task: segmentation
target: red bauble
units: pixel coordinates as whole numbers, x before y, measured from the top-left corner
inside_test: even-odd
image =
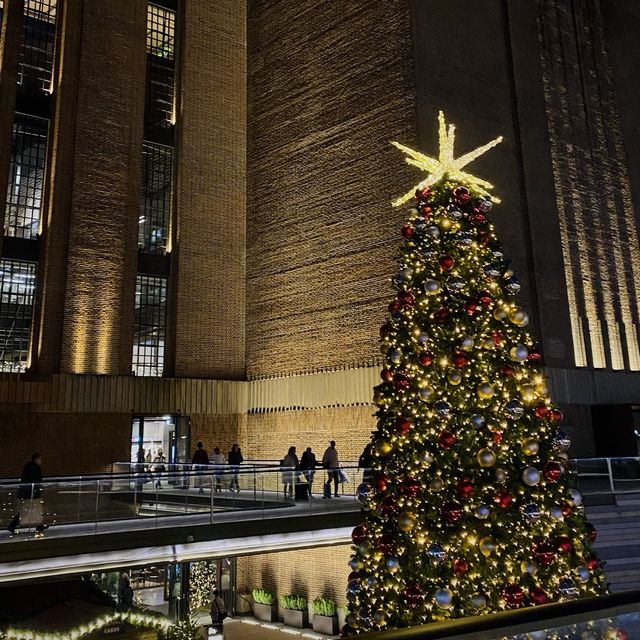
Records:
[[[549,419],[555,424],[557,424],[561,422],[563,418],[563,416],[562,412],[557,409],[554,409],[549,412]]]
[[[586,567],[591,571],[593,571],[597,569],[599,565],[599,561],[593,556],[589,558],[589,559],[586,563]]]
[[[553,483],[557,482],[561,476],[563,471],[561,465],[556,462],[551,461],[547,463],[544,468],[543,473],[544,476],[548,482]]]
[[[504,338],[503,334],[499,331],[497,331],[497,330],[493,332],[491,337],[496,345],[497,346],[498,346],[503,342]]]
[[[452,269],[455,264],[455,261],[451,255],[445,254],[440,257],[438,262],[440,266],[443,270],[448,270]]]
[[[441,307],[436,311],[435,316],[435,320],[439,323],[443,323],[447,322],[452,312],[446,307]]]
[[[478,303],[471,299],[465,302],[464,306],[465,310],[468,315],[472,315],[476,312],[478,305]]]
[[[468,217],[468,219],[471,224],[479,225],[486,224],[487,220],[486,216],[482,212],[476,212],[471,213]]]
[[[393,383],[394,387],[397,392],[402,393],[406,391],[410,388],[411,384],[411,380],[405,373],[401,372],[396,372],[393,376]]]
[[[477,295],[477,301],[485,307],[489,307],[493,302],[493,298],[489,292],[485,291],[479,291]]]
[[[421,485],[420,481],[410,477],[406,477],[400,484],[400,491],[403,496],[409,498],[415,498],[419,493],[421,489]]]
[[[514,373],[514,368],[508,365],[504,365],[506,366],[501,367],[500,372],[503,376],[509,378],[513,377]]]
[[[532,351],[528,353],[527,359],[534,362],[538,362],[541,361],[542,357],[540,353],[535,351]]]
[[[402,416],[400,416],[395,419],[394,427],[397,432],[403,435],[407,434],[413,426],[411,420]]]
[[[535,416],[541,419],[542,419],[548,416],[550,410],[549,409],[546,405],[539,405],[534,409]]]
[[[383,370],[382,368],[380,375],[381,379],[388,382],[389,381],[393,379],[393,373],[391,370],[384,368]]]
[[[541,605],[547,603],[549,600],[547,593],[542,589],[538,587],[534,587],[530,590],[529,594],[531,602],[535,605]]]
[[[408,308],[412,306],[415,302],[415,298],[414,294],[410,291],[406,290],[401,290],[398,294],[397,298],[399,303],[402,308]]]
[[[440,433],[438,440],[440,446],[444,449],[448,449],[454,445],[456,441],[456,436],[450,432],[444,431]]]
[[[420,209],[420,213],[423,218],[428,218],[433,210],[427,205],[423,205]]]
[[[384,515],[396,515],[398,511],[398,505],[396,500],[391,496],[385,496],[380,503],[380,512]]]
[[[358,545],[363,543],[366,539],[368,532],[368,527],[362,524],[355,527],[353,530],[351,535],[353,544]]]
[[[444,504],[441,511],[442,518],[447,522],[452,524],[457,523],[461,519],[462,515],[462,508],[458,503],[449,502]]]
[[[422,591],[418,585],[412,585],[407,588],[404,592],[405,600],[410,608],[417,608],[422,601],[423,597]]]
[[[518,608],[522,604],[524,597],[524,593],[522,587],[517,584],[507,584],[502,587],[501,594],[503,599],[510,608]]]
[[[463,368],[467,363],[467,359],[464,354],[460,352],[456,352],[452,357],[452,366],[459,368]]]
[[[491,235],[488,231],[487,231],[482,230],[478,232],[478,241],[481,245],[486,246],[490,244],[492,240]]]
[[[383,534],[379,539],[376,546],[381,553],[388,556],[393,554],[395,550],[395,542],[393,536],[387,534]]]
[[[453,570],[457,575],[461,575],[465,574],[469,570],[469,566],[466,560],[462,559],[456,559],[453,564]]]
[[[414,230],[413,226],[407,223],[402,226],[401,231],[402,235],[407,239],[411,239],[414,234]]]
[[[556,539],[556,547],[559,552],[566,554],[570,553],[573,547],[570,539],[566,536],[558,536]]]
[[[380,327],[380,338],[382,339],[386,338],[389,334],[391,332],[392,328],[391,324],[387,322]]]
[[[376,472],[374,475],[374,479],[373,483],[375,487],[378,491],[384,491],[387,489],[389,481],[390,480],[388,476],[382,472]]]
[[[463,479],[458,482],[456,486],[456,491],[459,496],[464,499],[468,499],[472,494],[474,490],[474,486],[472,482],[467,479]]]
[[[469,191],[466,187],[460,186],[453,189],[452,194],[452,200],[457,204],[462,205],[467,203],[471,198]]]
[[[352,580],[356,580],[360,577],[358,572],[354,571],[353,571],[349,574],[347,582],[351,582]]]
[[[572,506],[567,502],[562,502],[561,507],[562,513],[565,518],[572,513]]]
[[[389,304],[388,309],[391,314],[393,314],[397,312],[401,309],[401,306],[398,300],[394,300]]]
[[[555,557],[555,551],[552,546],[546,543],[539,543],[534,546],[532,550],[535,558],[538,563],[543,566],[548,566],[554,561]]]
[[[588,539],[592,545],[595,541],[597,537],[597,531],[593,524],[589,522],[585,522],[585,527],[588,535]]]
[[[418,359],[420,364],[424,366],[430,366],[433,362],[433,354],[429,352],[424,352],[419,355]]]
[[[492,439],[495,444],[499,444],[502,442],[503,436],[501,432],[497,431],[494,431],[492,435]]]
[[[431,191],[429,187],[424,187],[422,188],[418,188],[415,193],[415,196],[417,200],[422,201],[422,202],[427,201],[431,194]]]
[[[506,508],[510,506],[513,501],[513,497],[507,491],[501,490],[495,494],[494,499],[495,503],[502,508]]]

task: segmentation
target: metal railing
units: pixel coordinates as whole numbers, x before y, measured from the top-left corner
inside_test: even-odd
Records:
[[[0,526],[6,528],[14,524],[21,535],[12,536],[0,534],[0,542],[42,536],[44,526],[57,536],[90,534],[131,529],[133,520],[138,522],[137,528],[149,529],[197,524],[213,524],[218,521],[249,520],[340,511],[358,511],[361,505],[357,498],[357,487],[364,471],[355,467],[340,467],[347,480],[339,484],[339,499],[323,500],[323,486],[327,476],[326,470],[318,469],[313,475],[288,467],[259,466],[255,465],[221,466],[166,465],[164,470],[154,468],[154,464],[136,463],[131,472],[55,478],[48,478],[39,483],[22,483],[11,480],[0,480]]]
[[[588,458],[571,460],[572,469],[576,472],[578,479],[578,488],[583,495],[602,495],[640,493],[640,457],[619,457],[617,458]]]

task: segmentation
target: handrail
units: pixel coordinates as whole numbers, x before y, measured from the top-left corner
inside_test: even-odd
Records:
[[[514,636],[574,624],[611,618],[640,610],[640,590],[636,589],[613,594],[518,609],[407,628],[360,634],[358,638],[365,640],[476,640],[480,637],[484,640],[510,639]]]

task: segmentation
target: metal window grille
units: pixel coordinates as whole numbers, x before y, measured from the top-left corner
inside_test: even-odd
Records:
[[[143,253],[162,254],[166,251],[168,230],[171,213],[172,197],[172,171],[173,151],[171,147],[149,142],[143,142],[143,170],[139,222],[138,246]]]
[[[18,83],[22,92],[31,95],[51,92],[54,58],[57,5],[57,0],[24,0],[24,17],[23,40],[19,70]]]
[[[135,327],[132,368],[135,375],[144,376],[163,376],[166,314],[167,279],[162,277],[143,275],[138,275],[136,281],[135,316]]]
[[[32,319],[36,272],[36,263],[9,259],[0,259],[0,372],[22,372],[26,370],[29,353],[29,344]]]
[[[154,127],[168,127],[173,123],[174,113],[174,93],[175,71],[174,57],[175,47],[175,12],[149,3],[147,11],[147,77],[146,100],[146,125]]]
[[[48,120],[20,114],[16,114],[13,127],[12,154],[9,169],[9,182],[7,187],[4,235],[26,238],[36,238],[41,214],[43,187],[45,171],[48,130]]]

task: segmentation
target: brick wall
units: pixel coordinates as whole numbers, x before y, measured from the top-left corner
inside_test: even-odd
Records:
[[[346,605],[346,585],[350,570],[348,563],[351,553],[351,545],[339,545],[328,547],[282,552],[250,556],[237,559],[237,585],[239,592],[249,592],[254,588],[264,588],[274,591],[278,596],[291,593],[305,596],[309,602],[316,598],[329,598],[335,600],[340,608]]]
[[[191,415],[191,455],[194,451],[198,441],[202,441],[205,448],[209,454],[217,445],[225,456],[230,449],[232,444],[239,443],[245,457],[249,457],[243,447],[246,436],[247,415],[234,415]]]
[[[176,376],[236,379],[244,377],[245,342],[244,335],[245,288],[246,73],[244,5],[236,0],[191,0],[184,4],[184,48],[180,73],[182,96],[178,111],[178,149],[177,228],[175,254],[177,260],[176,305],[175,372]]]
[[[377,353],[377,331],[392,292],[387,283],[391,273],[403,214],[393,210],[389,204],[415,177],[388,142],[393,139],[415,144],[408,6],[405,0],[355,0],[337,10],[332,0],[303,0],[291,3],[250,0],[248,19],[249,164],[247,226],[247,341],[249,377],[312,370],[370,362]]]

